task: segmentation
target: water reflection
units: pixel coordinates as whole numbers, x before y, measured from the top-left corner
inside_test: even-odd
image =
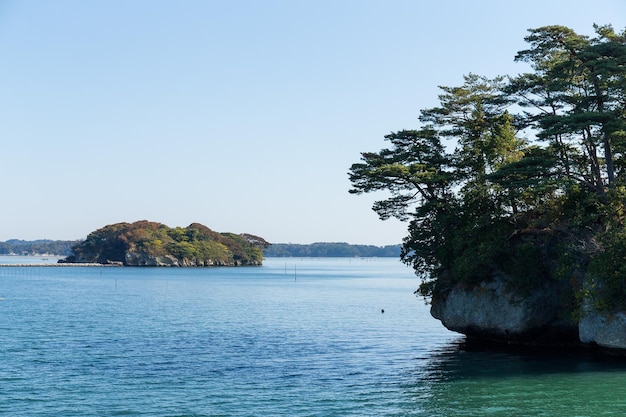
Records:
[[[546,350],[512,349],[474,344],[460,338],[432,352],[431,356],[414,370],[409,384],[405,387],[412,401],[412,408],[415,415],[469,416],[484,415],[520,416],[535,415],[553,416],[568,415],[590,416],[605,415],[623,415],[626,410],[626,401],[623,390],[626,385],[626,360],[622,358],[608,357],[589,351],[575,351],[561,352]]]
[[[509,347],[472,342],[463,338],[459,338],[434,352],[427,364],[426,378],[432,380],[449,380],[473,378],[496,378],[529,375],[564,373],[603,372],[626,372],[626,358],[608,356],[591,350],[577,349],[567,350]]]

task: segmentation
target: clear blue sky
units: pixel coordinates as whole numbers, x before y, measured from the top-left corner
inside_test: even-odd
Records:
[[[400,243],[407,225],[396,221],[380,221],[370,207],[376,196],[350,196],[347,172],[363,151],[377,151],[387,145],[382,136],[392,131],[417,127],[419,110],[437,104],[438,85],[460,85],[463,75],[471,72],[488,76],[522,73],[525,67],[512,61],[516,52],[525,47],[523,39],[528,29],[551,24],[567,25],[580,33],[593,34],[592,23],[611,24],[619,31],[626,27],[626,2],[622,0],[568,1],[529,0],[521,2],[486,1],[316,0],[211,1],[111,0],[0,0],[0,165],[2,198],[0,206],[0,239],[79,239],[107,224],[146,219],[177,227],[199,222],[219,232],[252,233],[274,243],[307,243],[327,241],[382,245]]]

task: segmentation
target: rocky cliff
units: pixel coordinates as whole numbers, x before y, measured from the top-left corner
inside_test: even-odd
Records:
[[[626,355],[626,312],[605,313],[596,311],[585,299],[581,310],[571,301],[566,283],[555,281],[548,281],[539,289],[525,295],[514,294],[507,289],[507,279],[500,277],[469,287],[459,284],[444,293],[432,297],[431,315],[441,321],[444,326],[450,330],[467,335],[471,339],[509,344],[552,347],[574,347],[579,346],[598,347],[616,354]]]
[[[144,252],[126,252],[125,259],[122,264],[128,266],[170,267],[199,267],[222,266],[258,266],[262,265],[262,260],[249,260],[245,262],[238,260],[220,260],[189,258],[177,258],[171,255],[154,256]]]

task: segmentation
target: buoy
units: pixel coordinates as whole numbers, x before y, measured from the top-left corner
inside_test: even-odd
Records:
[[[384,313],[385,312],[384,309],[381,309],[381,313]]]

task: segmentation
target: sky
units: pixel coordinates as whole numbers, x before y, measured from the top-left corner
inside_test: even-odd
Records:
[[[438,86],[458,86],[469,72],[490,77],[523,73],[527,68],[513,60],[516,52],[525,48],[527,29],[556,24],[567,26],[582,34],[593,35],[593,24],[612,24],[618,32],[626,28],[626,3],[622,0],[483,1],[359,0],[101,0],[0,0],[0,241],[11,239],[83,240],[90,232],[111,223],[150,220],[174,227],[199,222],[218,232],[253,233],[272,243],[348,242],[353,244],[398,245],[407,233],[407,224],[393,219],[382,222],[370,206],[385,194],[351,195],[348,174],[351,164],[359,162],[361,152],[378,151],[387,146],[384,136],[393,131],[418,128],[419,110],[437,105]]]

